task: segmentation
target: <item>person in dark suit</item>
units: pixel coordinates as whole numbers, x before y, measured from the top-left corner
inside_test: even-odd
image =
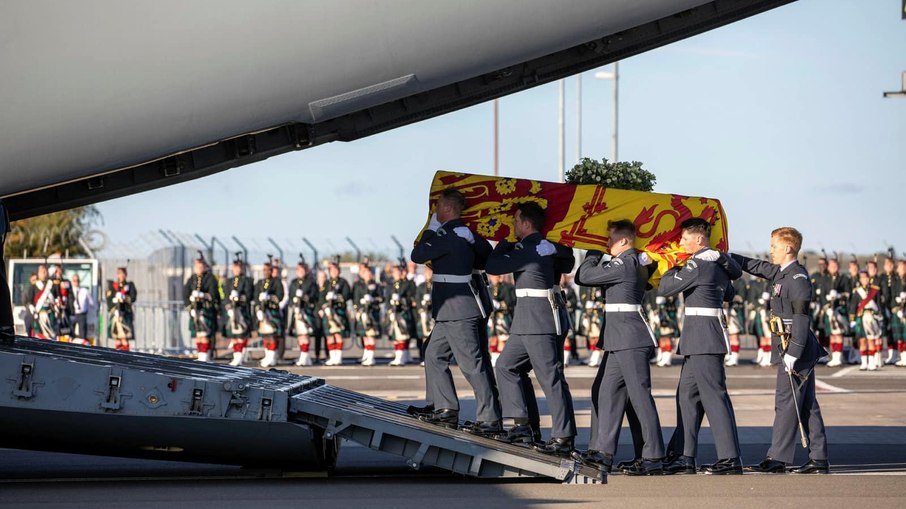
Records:
[[[775,417],[772,430],[772,443],[765,459],[747,470],[763,473],[785,473],[787,466],[793,462],[798,435],[797,414],[801,415],[802,423],[809,438],[809,462],[791,472],[802,474],[828,473],[829,469],[824,422],[816,396],[814,369],[818,359],[827,354],[809,327],[810,300],[813,294],[808,273],[797,259],[802,242],[802,234],[794,228],[783,227],[773,230],[771,237],[771,262],[749,258],[738,254],[731,255],[745,272],[770,281],[770,309],[773,316],[782,321],[782,333],[788,337],[788,347],[782,352],[783,343],[777,333],[772,334],[772,363],[778,366],[775,399]],[[794,402],[798,402],[798,413]]]
[[[731,352],[723,303],[732,299],[735,291],[731,281],[740,277],[742,272],[738,264],[726,255],[710,248],[711,225],[703,219],[693,218],[683,222],[680,245],[684,251],[693,256],[682,265],[672,268],[663,275],[658,291],[658,296],[669,297],[683,294],[685,321],[677,351],[684,359],[676,396],[680,413],[676,432],[683,433],[683,452],[673,461],[665,464],[665,473],[695,473],[695,460],[702,414],[707,415],[715,441],[719,460],[715,464],[704,466],[702,470],[708,474],[743,474],[735,415],[727,390],[724,358]]]
[[[663,473],[664,446],[659,418],[651,391],[650,368],[649,362],[657,343],[642,312],[642,301],[650,272],[647,256],[642,256],[634,249],[635,225],[628,219],[608,223],[608,247],[613,258],[606,260],[600,251],[589,251],[576,275],[577,284],[588,286],[602,286],[605,290],[605,326],[603,336],[603,349],[606,353],[592,388],[593,396],[593,439],[587,451],[573,453],[576,460],[609,471],[612,467],[613,459],[627,403],[631,404],[641,426],[643,440],[642,461],[633,462],[622,470],[628,475],[658,475]]]
[[[486,271],[492,275],[514,274],[516,303],[507,347],[498,358],[495,371],[498,379],[504,418],[513,422],[502,440],[509,442],[532,442],[534,438],[524,384],[531,384],[526,373],[533,371],[546,397],[552,420],[551,438],[548,442],[534,445],[537,451],[567,457],[573,449],[576,430],[572,399],[563,371],[561,339],[569,325],[563,322],[565,305],[559,286],[559,275],[571,269],[574,262],[573,252],[567,248],[558,249],[556,245],[544,239],[540,231],[544,225],[545,217],[543,209],[536,203],[529,202],[518,205],[514,221],[515,234],[521,240],[513,245],[504,240],[497,245],[487,261]]]
[[[431,262],[434,272],[432,279],[432,314],[435,321],[425,352],[426,407],[412,409],[411,413],[424,421],[448,427],[458,427],[459,403],[449,365],[454,358],[467,381],[473,388],[476,401],[476,421],[470,429],[477,433],[490,435],[501,431],[501,413],[496,384],[487,349],[487,334],[478,330],[486,326],[490,302],[482,297],[482,292],[473,273],[487,258],[491,251],[490,244],[467,228],[460,218],[465,205],[465,198],[458,190],[446,189],[438,199],[428,227],[411,252],[410,260],[422,264]]]

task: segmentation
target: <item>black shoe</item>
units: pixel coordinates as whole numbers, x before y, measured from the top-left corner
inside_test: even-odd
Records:
[[[715,475],[743,475],[743,467],[739,457],[722,459],[711,465],[706,465],[702,467],[702,472],[706,474]]]
[[[480,421],[472,423],[467,423],[462,426],[461,430],[467,433],[488,438],[496,438],[502,434],[503,430],[500,421]]]
[[[610,473],[612,469],[613,456],[611,454],[603,453],[599,451],[591,449],[583,452],[579,451],[574,451],[570,454],[571,458],[584,465],[592,467]]]
[[[829,462],[826,460],[816,460],[812,459],[800,467],[792,469],[790,473],[799,474],[829,474]]]
[[[635,458],[633,459],[628,461],[624,461],[617,463],[616,468],[621,471],[622,469],[627,468],[637,463],[642,461],[642,459],[640,458]]]
[[[666,460],[663,465],[664,475],[674,475],[697,474],[695,458],[687,456],[675,456]]]
[[[647,476],[664,475],[662,459],[643,459],[639,462],[621,470],[623,474],[631,476]]]
[[[770,457],[766,457],[763,461],[756,465],[746,466],[745,470],[750,472],[761,473],[786,473],[787,464],[776,460]]]
[[[574,449],[574,437],[564,437],[562,438],[552,438],[544,443],[537,443],[532,446],[534,450],[541,453],[567,457],[569,457]]]
[[[414,417],[418,417],[422,415],[433,415],[435,409],[433,404],[429,404],[421,407],[411,405],[407,407],[406,412],[410,415]]]
[[[459,426],[458,411],[450,409],[440,409],[429,415],[422,415],[418,416],[418,419],[424,422],[441,426],[447,428],[455,429]]]
[[[516,425],[508,430],[504,430],[496,439],[507,443],[516,444],[523,444],[528,445],[535,442],[535,434],[533,429],[528,425],[521,424],[523,425]]]

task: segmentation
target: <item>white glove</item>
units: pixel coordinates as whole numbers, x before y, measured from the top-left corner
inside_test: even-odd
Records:
[[[235,301],[239,299],[239,295],[237,290],[232,290],[230,293],[230,299]]]
[[[399,294],[395,293],[391,295],[391,299],[392,301],[396,301],[399,300]]]
[[[368,294],[365,294],[362,299],[364,303],[370,303],[374,301],[374,297],[372,295]]]
[[[423,302],[428,303],[429,301],[430,303],[432,298],[430,294],[425,294],[423,297]]]
[[[585,308],[588,309],[592,309],[594,305],[595,304],[591,301],[586,301],[585,304]]]
[[[695,255],[694,258],[713,262],[718,260],[720,256],[720,252],[716,250],[712,249],[707,249]]]
[[[493,308],[496,310],[499,310],[500,306],[500,302],[496,300],[492,300],[493,304]]]
[[[464,226],[453,228],[453,232],[458,236],[462,238],[471,244],[474,244],[475,240],[473,234],[469,228]]]
[[[264,319],[264,313],[260,310],[259,309],[256,313],[256,316],[259,321],[263,321]]]
[[[268,296],[267,292],[261,292],[258,297],[259,302],[263,302],[268,300]]]
[[[435,231],[436,231],[442,226],[440,222],[438,221],[436,212],[435,214],[434,212],[431,216],[429,221],[428,230]]]
[[[193,319],[194,318],[196,317],[196,313],[195,309],[190,309],[190,315]]]
[[[833,289],[828,293],[827,298],[828,300],[832,300],[837,298],[839,297],[839,293],[834,289]]]
[[[783,358],[783,364],[787,372],[792,372],[794,363],[797,361],[797,358],[789,354],[785,354]]]
[[[335,300],[336,298],[336,293],[332,291],[329,291],[326,295],[326,300]]]
[[[644,252],[640,252],[637,256],[637,260],[640,264],[644,266],[649,264],[652,260],[648,254]]]
[[[546,240],[542,240],[536,247],[536,252],[541,256],[550,256],[556,253],[556,247],[550,242]]]
[[[657,296],[655,301],[657,305],[662,305],[666,304],[666,298],[662,296]]]
[[[34,305],[30,304],[28,306],[29,313],[33,315],[36,313],[36,309]]]
[[[851,321],[850,324],[850,328],[853,329],[856,327],[856,321]]]
[[[761,299],[765,301],[769,301],[770,299],[770,294],[767,292],[763,292],[761,296]]]

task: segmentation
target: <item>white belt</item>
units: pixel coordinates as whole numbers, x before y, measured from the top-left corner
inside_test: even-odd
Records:
[[[688,307],[686,307],[684,313],[685,316],[698,316],[719,317],[723,315],[723,310],[720,308],[689,307]]]
[[[605,304],[604,308],[605,312],[641,312],[641,305],[631,304]]]
[[[549,298],[551,294],[551,289],[516,289],[516,297],[530,297]]]
[[[437,274],[433,274],[432,281],[436,283],[470,283],[473,275],[459,275]]]

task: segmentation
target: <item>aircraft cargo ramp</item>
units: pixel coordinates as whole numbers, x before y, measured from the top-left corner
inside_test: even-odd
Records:
[[[12,345],[0,344],[0,447],[240,465],[292,471],[329,471],[335,463],[340,438],[356,442],[375,450],[405,457],[411,468],[436,467],[463,475],[482,478],[535,477],[580,484],[605,482],[604,474],[570,460],[537,453],[532,450],[424,423],[408,416],[403,405],[327,385],[323,379],[274,370],[266,371],[19,337]]]

